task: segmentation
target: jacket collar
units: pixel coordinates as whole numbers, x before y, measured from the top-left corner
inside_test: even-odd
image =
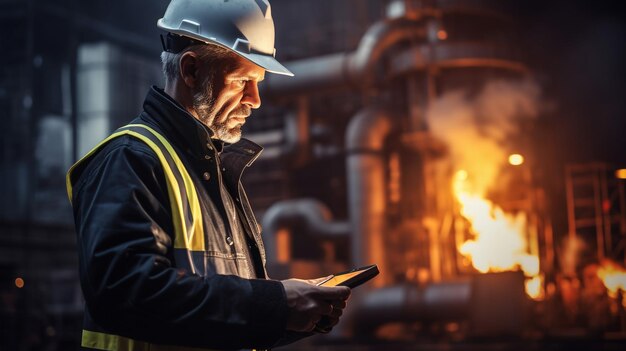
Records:
[[[177,102],[161,89],[153,85],[148,93],[144,102],[144,111],[157,122],[164,132],[174,139],[173,141],[186,150],[197,156],[205,154],[210,143],[211,147],[215,148],[211,139],[212,131],[201,123],[191,115]]]
[[[203,158],[207,153],[214,154],[224,153],[225,154],[234,153],[238,155],[239,164],[245,163],[245,166],[250,166],[259,156],[263,148],[250,140],[243,138],[238,142],[233,144],[228,144],[216,139],[212,139],[213,132],[190,114],[176,101],[161,89],[153,85],[148,92],[143,106],[144,110],[163,130],[167,135],[175,140],[171,140],[196,158]],[[239,165],[233,168],[240,168]]]

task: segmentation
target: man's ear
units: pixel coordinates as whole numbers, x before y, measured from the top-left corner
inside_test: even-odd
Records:
[[[186,86],[190,88],[194,88],[197,84],[198,71],[199,67],[198,63],[198,59],[195,53],[189,51],[184,53],[180,59],[179,64],[180,74],[182,79]]]

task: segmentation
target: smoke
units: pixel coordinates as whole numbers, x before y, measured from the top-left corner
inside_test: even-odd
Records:
[[[428,107],[427,116],[432,133],[446,142],[450,148],[451,158],[456,170],[465,170],[472,187],[471,192],[478,195],[485,195],[490,185],[494,184],[500,168],[508,158],[507,141],[518,134],[521,121],[538,117],[540,110],[540,90],[537,84],[530,80],[516,81],[499,81],[488,82],[477,94],[471,95],[468,91],[458,90],[445,93]]]

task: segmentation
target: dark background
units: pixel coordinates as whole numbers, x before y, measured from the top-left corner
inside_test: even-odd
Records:
[[[2,117],[0,136],[0,277],[4,307],[0,328],[0,340],[4,340],[7,350],[64,348],[63,344],[72,345],[80,327],[81,302],[76,277],[77,260],[70,208],[65,196],[64,177],[66,163],[54,162],[57,155],[66,155],[71,164],[78,156],[75,125],[76,101],[66,98],[76,93],[77,86],[63,83],[63,77],[75,78],[78,47],[86,43],[106,41],[114,44],[126,52],[158,66],[160,49],[156,20],[161,17],[169,1],[106,0],[0,0],[0,113]],[[589,162],[604,162],[626,168],[626,89],[625,24],[622,1],[501,1],[515,22],[520,34],[519,46],[542,89],[546,109],[539,119],[531,137],[536,151],[535,172],[547,192],[556,233],[563,234],[567,231],[564,180],[565,164]],[[273,0],[272,4],[277,36],[277,57],[283,61],[353,50],[370,24],[383,17],[386,1],[360,0]],[[63,138],[42,139],[41,124],[44,117],[52,114],[67,127]],[[128,101],[122,110],[129,121],[139,111],[147,86]],[[16,291],[14,279],[19,276],[25,279],[25,287]]]

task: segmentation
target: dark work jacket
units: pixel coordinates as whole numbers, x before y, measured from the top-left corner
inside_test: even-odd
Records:
[[[279,281],[266,280],[265,254],[258,226],[240,182],[242,171],[251,164],[261,151],[259,146],[245,139],[235,144],[224,147],[210,138],[211,132],[160,89],[153,87],[146,96],[143,113],[131,123],[148,125],[166,138],[174,148],[192,179],[197,191],[202,211],[206,248],[205,252],[192,252],[196,273],[177,265],[177,253],[174,247],[173,223],[164,171],[156,155],[144,142],[127,135],[112,139],[93,156],[74,170],[70,179],[73,186],[72,199],[78,241],[81,284],[86,303],[85,329],[118,335],[149,343],[218,349],[269,348],[284,337],[288,310],[284,289]]]

